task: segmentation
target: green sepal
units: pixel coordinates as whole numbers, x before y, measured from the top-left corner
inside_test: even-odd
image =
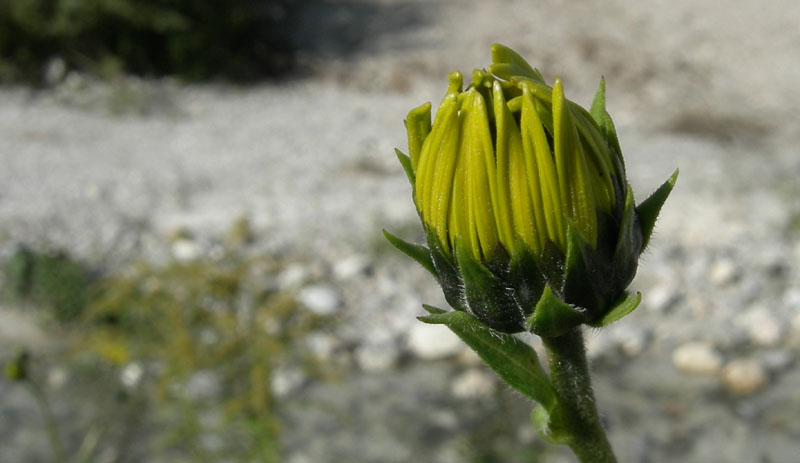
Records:
[[[436,269],[436,279],[441,287],[446,301],[454,309],[463,311],[467,311],[467,302],[464,296],[464,283],[459,274],[455,264],[449,254],[445,252],[439,239],[431,229],[426,228],[425,232],[427,237],[434,268]]]
[[[621,151],[614,124],[610,116],[606,110],[606,90],[604,77],[602,77],[594,97],[592,105],[590,109],[590,114],[600,129],[610,147],[616,150],[616,154],[624,168],[624,163],[621,156]]]
[[[516,235],[515,239],[514,250],[509,263],[509,281],[514,289],[517,301],[523,313],[526,318],[532,314],[544,288],[545,282],[545,278],[538,266],[532,252],[520,237]]]
[[[541,437],[550,444],[559,445],[568,445],[571,441],[572,436],[561,424],[559,409],[558,405],[552,411],[548,410],[540,404],[535,404],[531,412],[531,421],[534,427]]]
[[[431,324],[443,324],[447,326],[475,352],[503,381],[523,395],[539,403],[547,410],[553,410],[557,405],[557,395],[540,363],[536,352],[527,344],[508,334],[498,332],[466,313],[462,312],[445,312],[429,306],[424,306],[430,315],[418,317],[420,321]]]
[[[399,161],[401,164],[413,189],[415,188],[415,179],[416,177],[412,166],[410,157],[401,152],[399,149],[395,149],[395,152]]]
[[[642,243],[641,250],[645,249],[652,234],[656,220],[664,203],[671,192],[676,182],[680,170],[676,170],[669,179],[645,200],[636,207],[636,214],[638,215],[641,226],[642,234]]]
[[[425,247],[420,245],[409,243],[397,237],[384,229],[383,233],[387,240],[396,248],[413,259],[421,265],[438,279],[438,275],[430,254],[430,251]]]
[[[567,225],[567,251],[564,263],[563,286],[560,291],[570,303],[590,310],[594,309],[603,301],[598,301],[596,293],[592,284],[595,278],[602,278],[601,274],[593,277],[590,272],[590,263],[586,261],[593,255],[590,245],[571,220]]]
[[[642,237],[641,230],[637,215],[635,212],[633,193],[629,184],[628,186],[623,213],[619,228],[619,232],[613,258],[613,265],[615,285],[621,289],[627,287],[635,275],[638,264],[638,259],[642,249]]]
[[[607,133],[606,120],[605,116],[606,114],[606,104],[605,83],[604,76],[600,81],[599,85],[594,97],[590,110],[590,114],[598,126],[604,134]]]
[[[637,292],[635,295],[625,293],[621,299],[605,314],[597,319],[589,322],[587,324],[593,327],[598,328],[609,325],[627,315],[637,308],[641,301],[641,293]]]
[[[545,288],[532,316],[527,319],[526,327],[529,331],[542,337],[556,337],[563,334],[586,321],[587,315],[586,311],[566,303],[559,299],[553,292],[549,284]]]
[[[563,284],[563,278],[565,255],[554,242],[547,239],[544,246],[539,259],[537,265],[545,280],[549,284],[557,288],[561,288]],[[540,295],[537,295],[537,304],[540,297]]]
[[[473,257],[472,253],[463,241],[456,241],[456,260],[464,285],[464,292],[469,312],[476,318],[496,330],[507,333],[516,333],[524,330],[524,317],[520,308],[512,293],[505,281],[492,273],[487,267]]]
[[[426,304],[422,304],[423,309],[427,311],[430,314],[443,314],[449,312],[446,310],[442,309]]]

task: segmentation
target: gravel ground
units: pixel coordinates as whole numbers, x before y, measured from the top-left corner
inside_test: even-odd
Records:
[[[470,451],[459,436],[480,433],[481,418],[503,411],[490,398],[498,395],[510,406],[512,445],[540,448],[524,422],[528,404],[504,390],[439,326],[432,330],[416,321],[420,302],[443,304],[429,276],[380,245],[379,229],[386,227],[413,239],[417,232],[409,188],[392,150],[405,147],[402,119],[410,107],[440,98],[448,71],[486,65],[489,44],[497,40],[516,48],[549,77],[561,75],[570,98],[587,104],[601,74],[608,81],[608,107],[618,126],[631,182],[640,200],[679,167],[682,171],[633,286],[644,293],[643,307],[620,323],[588,335],[599,404],[622,462],[666,462],[795,461],[800,409],[798,359],[800,344],[800,207],[797,203],[800,141],[797,78],[800,73],[800,2],[660,2],[610,1],[599,10],[595,2],[510,2],[364,0],[316,4],[306,10],[303,60],[312,74],[256,87],[182,86],[169,81],[99,83],[74,75],[48,91],[0,88],[0,244],[5,254],[18,242],[68,248],[84,259],[107,265],[138,255],[163,259],[162,237],[182,227],[204,236],[219,233],[241,215],[250,217],[261,239],[258,246],[310,259],[311,267],[288,268],[286,278],[312,271],[323,274],[325,282],[298,289],[304,303],[319,310],[340,310],[353,322],[317,341],[329,355],[347,355],[349,372],[334,384],[299,382],[284,389],[287,458],[291,463],[330,462],[463,461]],[[43,342],[43,335],[13,312],[0,311],[2,319],[0,333],[0,350],[20,340]],[[571,461],[568,452],[549,452],[547,461]]]

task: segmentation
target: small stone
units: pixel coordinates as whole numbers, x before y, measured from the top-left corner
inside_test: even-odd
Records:
[[[306,307],[312,312],[318,315],[323,316],[331,315],[338,311],[342,304],[341,298],[338,292],[334,289],[325,285],[314,285],[302,289],[298,295],[298,301]]]
[[[771,347],[776,345],[781,341],[783,333],[783,329],[778,321],[769,310],[762,308],[756,308],[744,313],[735,319],[735,323],[745,329],[750,339],[755,345],[767,347]]]
[[[670,310],[677,302],[680,298],[676,290],[670,286],[662,285],[648,291],[646,297],[644,298],[646,307],[658,313],[664,313]]]
[[[641,353],[648,345],[651,337],[650,332],[644,328],[630,323],[626,324],[613,325],[610,327],[611,333],[611,337],[622,353],[629,357],[634,357]]]
[[[713,375],[718,372],[722,364],[722,358],[713,347],[706,343],[698,342],[689,342],[678,347],[673,353],[672,357],[673,363],[678,370],[687,373],[706,375]]]
[[[387,371],[396,365],[400,355],[395,336],[387,330],[381,329],[374,329],[367,333],[364,342],[357,347],[354,353],[356,362],[360,368],[366,371],[374,371],[376,372]]]
[[[299,388],[305,380],[305,376],[300,369],[277,368],[271,375],[271,392],[278,398],[285,397],[287,396]]]
[[[452,395],[457,398],[462,399],[472,399],[490,396],[495,391],[495,380],[483,369],[471,368],[457,376],[453,381],[451,387]]]
[[[435,360],[453,356],[459,353],[463,348],[461,341],[457,336],[444,326],[421,323],[416,323],[408,334],[407,345],[410,351],[419,358],[427,360]]]
[[[756,361],[747,359],[738,359],[730,362],[723,369],[720,376],[723,386],[731,393],[742,396],[751,395],[760,390],[767,385],[768,379],[766,372]]]
[[[143,375],[144,371],[141,365],[136,362],[132,362],[125,366],[120,373],[120,381],[126,388],[131,389],[135,388],[139,383]]]
[[[63,386],[67,381],[69,375],[66,369],[62,367],[54,367],[48,372],[47,379],[48,386],[54,389],[57,389]]]
[[[722,258],[714,263],[710,271],[710,278],[711,282],[719,286],[723,286],[736,280],[738,276],[738,270],[736,265],[732,259],[728,258]]]
[[[586,338],[586,348],[587,356],[590,361],[603,361],[614,360],[612,355],[614,344],[610,338],[603,333],[597,334],[587,334]]]
[[[310,272],[307,267],[298,263],[291,263],[282,271],[277,275],[277,281],[279,288],[285,290],[300,287],[307,281],[310,275]]]
[[[368,273],[370,262],[365,256],[356,254],[349,256],[338,261],[333,268],[333,273],[334,277],[340,280],[345,280],[354,278]]]
[[[800,288],[793,288],[787,289],[783,296],[783,305],[793,311],[797,310],[800,306]]]
[[[306,345],[311,353],[319,360],[329,360],[335,351],[339,348],[340,342],[338,338],[326,333],[311,333],[304,337]]]
[[[211,399],[216,397],[222,392],[222,385],[218,374],[212,371],[206,370],[201,370],[194,373],[187,381],[184,391],[187,397],[194,400],[201,399]]]
[[[783,349],[773,349],[762,353],[760,357],[761,363],[765,369],[771,372],[781,372],[787,369],[794,361],[793,355],[787,350]]]
[[[193,240],[180,238],[174,241],[171,248],[174,259],[185,262],[198,259],[202,254],[202,249],[200,245]]]

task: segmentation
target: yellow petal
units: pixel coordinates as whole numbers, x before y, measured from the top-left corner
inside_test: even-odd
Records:
[[[521,121],[522,138],[525,155],[527,174],[537,228],[541,233],[546,229],[548,238],[562,249],[565,243],[565,226],[563,205],[560,200],[559,187],[559,181],[552,153],[539,117],[530,91],[527,86],[523,86],[523,97]]]
[[[414,109],[409,112],[405,122],[408,138],[408,142],[409,156],[411,160],[412,169],[416,172],[420,154],[424,141],[431,130],[431,104],[428,102]]]

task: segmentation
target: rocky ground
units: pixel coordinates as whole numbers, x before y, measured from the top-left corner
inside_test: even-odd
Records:
[[[131,79],[101,83],[72,74],[49,90],[0,89],[0,243],[6,256],[17,242],[67,248],[88,261],[111,267],[138,255],[161,260],[167,253],[204,253],[203,237],[221,233],[239,216],[249,216],[259,237],[259,249],[299,258],[279,278],[312,311],[338,314],[347,322],[308,341],[320,355],[340,365],[339,378],[326,382],[308,380],[291,371],[280,372],[274,386],[281,399],[287,462],[501,461],[516,446],[549,462],[572,461],[568,452],[544,448],[525,420],[530,406],[498,383],[444,328],[417,323],[421,302],[444,305],[430,276],[382,244],[381,227],[412,239],[419,234],[406,180],[393,154],[393,147],[405,148],[402,120],[409,108],[441,97],[447,71],[485,66],[490,42],[499,41],[516,48],[549,77],[560,75],[570,98],[587,104],[601,74],[608,80],[608,110],[616,120],[630,180],[640,200],[680,167],[679,183],[667,204],[633,287],[644,292],[642,308],[606,330],[587,332],[598,402],[621,462],[794,462],[800,430],[800,369],[800,209],[796,176],[800,169],[800,93],[797,89],[800,5],[795,2],[607,2],[600,12],[594,2],[510,2],[367,0],[317,5],[306,12],[305,65],[311,72],[255,87],[191,86]],[[10,307],[0,309],[0,350],[16,344],[49,342],[36,324]],[[163,247],[161,238],[182,227],[200,236],[192,247]],[[14,434],[12,455],[25,455],[33,440]],[[504,430],[498,448],[485,444],[490,428]],[[25,416],[4,392],[1,407]]]

